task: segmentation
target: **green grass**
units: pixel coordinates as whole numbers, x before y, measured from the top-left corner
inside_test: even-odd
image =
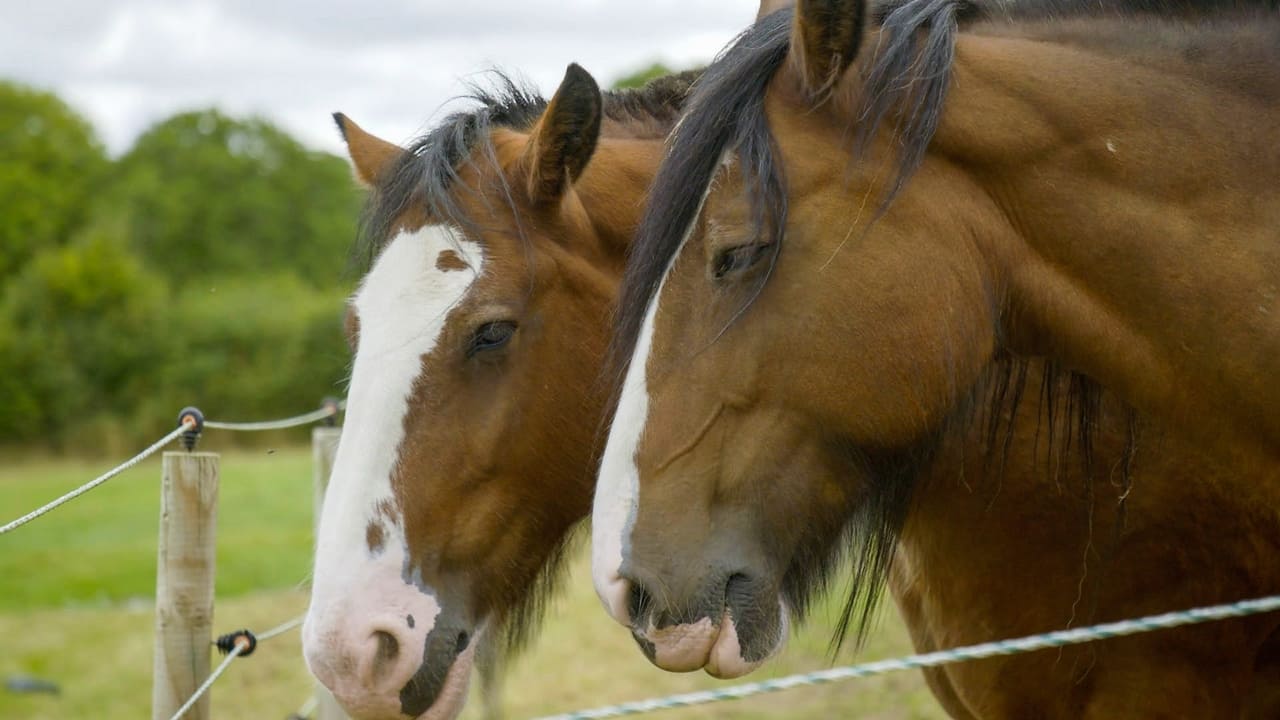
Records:
[[[29,674],[61,685],[61,696],[17,695],[0,690],[0,718],[48,719],[82,717],[122,720],[149,716],[154,617],[150,603],[154,588],[159,463],[148,463],[37,522],[0,539],[0,678]],[[242,627],[264,630],[305,610],[307,594],[296,586],[309,572],[311,539],[310,460],[307,450],[293,449],[273,453],[238,451],[223,454],[218,538],[218,598],[214,621],[215,633]],[[606,617],[592,591],[585,554],[581,553],[541,635],[530,652],[509,667],[502,698],[507,718],[516,718],[722,685],[702,673],[672,675],[650,666],[625,632]],[[851,717],[896,720],[944,717],[917,673],[902,673],[745,700],[661,713],[661,718],[800,718]],[[304,702],[313,684],[301,661],[298,633],[291,632],[262,645],[253,657],[235,662],[213,691],[213,718],[283,718]],[[104,470],[97,463],[34,461],[0,469],[0,518],[6,521]],[[810,626],[795,635],[784,655],[748,679],[753,680],[829,666],[826,641],[835,603],[820,608]],[[911,651],[904,628],[890,608],[858,659],[884,658]],[[464,720],[480,720],[480,702],[472,701]],[[838,662],[854,661],[846,651]]]
[[[139,720],[150,717],[154,617],[151,606],[135,602],[127,607],[81,608],[0,613],[0,637],[5,638],[5,649],[0,654],[0,678],[23,674],[58,683],[61,695],[11,695],[0,688],[0,719],[57,720],[64,718],[95,718],[103,720]],[[252,657],[236,661],[212,689],[213,717],[282,720],[301,705],[313,687],[301,660],[299,633],[292,632],[262,644]],[[214,618],[215,633],[245,627],[262,631],[305,610],[306,594],[298,591],[272,591],[218,601]]]
[[[0,611],[99,604],[154,597],[159,508],[160,461],[157,456],[74,501],[0,539]],[[217,525],[217,596],[234,597],[254,590],[293,587],[308,578],[311,559],[311,460],[308,448],[279,450],[235,451],[224,453],[220,463],[219,514]],[[112,462],[36,460],[0,466],[0,522],[7,522],[110,469]]]
[[[59,683],[61,696],[0,694],[0,717],[39,720],[85,717],[119,720],[147,717],[150,705],[153,614],[150,607],[138,604],[128,608],[91,608],[0,613],[0,636],[7,639],[0,657],[0,678],[23,673]],[[626,632],[606,617],[591,589],[585,555],[577,561],[565,591],[533,649],[509,668],[502,695],[506,716],[514,720],[559,711],[713,687],[723,684],[701,673],[677,675],[657,670],[642,656]],[[883,720],[933,719],[945,717],[925,688],[919,673],[901,673],[713,705],[663,712],[656,717],[683,720],[695,718],[873,718]],[[283,718],[306,700],[312,682],[301,662],[298,633],[292,632],[262,644],[254,656],[235,662],[213,690],[212,709],[214,718]],[[262,631],[305,610],[305,592],[288,590],[257,593],[218,603],[213,624],[219,632],[245,626]],[[784,655],[745,681],[828,667],[826,621],[835,610],[825,607],[810,627],[796,634]],[[882,658],[910,652],[909,642],[895,614],[890,611],[860,657]],[[480,702],[474,695],[463,720],[481,720]]]

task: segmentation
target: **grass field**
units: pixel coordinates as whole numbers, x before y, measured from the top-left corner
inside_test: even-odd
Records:
[[[0,611],[95,606],[154,596],[159,509],[160,459],[153,458],[86,495],[0,539]],[[238,596],[250,591],[298,586],[309,577],[312,514],[310,450],[288,449],[225,452],[220,464],[219,511],[217,534],[217,594],[219,598]],[[61,461],[29,461],[0,465],[0,516],[4,522],[48,501],[109,469],[111,462]]]
[[[0,680],[24,674],[59,683],[61,695],[17,695],[0,690],[0,719],[90,717],[111,720],[148,717],[151,691],[152,617],[159,466],[151,461],[55,513],[0,539]],[[218,633],[244,626],[261,631],[302,612],[307,604],[304,584],[310,566],[310,456],[306,449],[229,452],[223,455],[218,540],[218,600],[214,622]],[[515,718],[719,685],[705,674],[671,675],[649,665],[626,634],[603,614],[592,591],[582,554],[534,649],[510,666],[503,694],[507,717]],[[894,719],[944,717],[916,673],[793,691],[763,698],[662,713],[665,718],[805,718],[848,717]],[[284,718],[303,703],[312,685],[301,661],[297,632],[264,643],[253,657],[236,662],[213,690],[213,715],[218,718]],[[99,463],[32,461],[0,468],[0,521],[6,521],[103,471]],[[822,615],[808,629],[796,634],[786,654],[752,679],[829,666]],[[881,658],[909,651],[907,636],[891,609],[860,657]],[[463,717],[478,720],[478,702]]]

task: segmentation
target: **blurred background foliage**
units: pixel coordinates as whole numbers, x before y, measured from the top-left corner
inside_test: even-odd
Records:
[[[134,450],[171,428],[181,407],[195,403],[211,418],[236,420],[278,417],[317,408],[323,396],[343,393],[350,358],[341,332],[344,301],[355,285],[348,256],[364,192],[355,184],[346,159],[309,149],[263,118],[233,118],[213,109],[181,113],[149,127],[120,158],[110,159],[89,121],[52,93],[0,80],[0,452],[26,451],[116,455]],[[634,87],[671,70],[658,62],[618,80],[613,87]],[[241,438],[275,443],[280,437],[254,435]]]
[[[283,416],[316,408],[324,395],[341,393],[349,359],[341,331],[343,304],[354,283],[347,260],[362,197],[344,158],[310,150],[265,120],[232,118],[214,110],[181,113],[152,126],[120,159],[109,159],[89,122],[52,94],[0,80],[0,447],[117,454],[167,431],[182,406],[197,403],[211,418],[248,419]]]

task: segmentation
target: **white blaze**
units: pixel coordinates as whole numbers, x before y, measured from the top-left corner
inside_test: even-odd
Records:
[[[596,592],[613,618],[626,625],[631,620],[627,615],[627,588],[619,574],[623,559],[623,544],[628,541],[637,505],[638,491],[638,472],[635,457],[649,411],[645,369],[652,342],[653,324],[658,304],[656,295],[650,302],[625,380],[602,459],[592,510],[592,571]]]
[[[639,482],[636,454],[647,422],[649,399],[646,374],[660,298],[668,276],[696,227],[707,197],[714,184],[709,183],[703,194],[698,207],[679,245],[665,269],[657,290],[649,302],[625,378],[602,458],[592,509],[592,573],[596,592],[612,618],[625,625],[630,623],[627,608],[628,585],[619,575],[638,506]]]
[[[423,358],[434,350],[452,309],[458,305],[482,270],[482,248],[444,226],[429,226],[394,237],[380,254],[352,300],[359,319],[359,339],[348,397],[345,422],[324,504],[319,528],[307,638],[315,639],[351,617],[351,612],[406,612],[417,609],[419,630],[429,629],[439,611],[438,603],[401,579],[406,559],[404,523],[394,499],[391,483],[413,387],[422,371]],[[445,251],[453,251],[470,267],[445,272],[437,267],[438,257]],[[383,550],[372,554],[366,540],[366,529],[372,521],[382,525]],[[392,518],[379,509],[380,504],[392,509]]]

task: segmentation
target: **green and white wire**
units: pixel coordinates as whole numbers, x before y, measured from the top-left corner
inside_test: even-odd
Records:
[[[913,669],[937,666],[996,656],[1011,655],[1182,626],[1280,610],[1280,594],[1251,600],[1174,612],[1068,630],[1059,631],[850,666],[842,667],[705,691],[693,692],[537,718],[536,720],[597,720],[738,699],[790,689]]]
[[[340,411],[343,403],[334,406],[328,406],[300,415],[278,420],[251,422],[229,422],[205,421],[204,428],[235,431],[262,431],[284,429],[310,424],[336,415]]]
[[[119,474],[133,467],[162,448],[187,431],[190,426],[182,425],[124,463],[68,493],[0,527],[1,536],[94,489]],[[345,408],[345,401],[340,401],[334,405],[323,407],[311,412],[285,419],[243,423],[208,421],[204,423],[205,428],[239,431],[260,431],[290,428],[313,423],[335,415]]]
[[[276,627],[255,636],[259,642],[263,642],[284,633],[301,625],[305,619],[305,615],[300,615]]]
[[[291,717],[304,720],[310,719],[315,712],[318,706],[318,700],[316,695],[313,693]]]
[[[183,424],[129,460],[83,485],[7,524],[0,528],[0,536],[7,533],[96,488],[112,478],[133,467],[171,442],[188,430],[188,426]]]

